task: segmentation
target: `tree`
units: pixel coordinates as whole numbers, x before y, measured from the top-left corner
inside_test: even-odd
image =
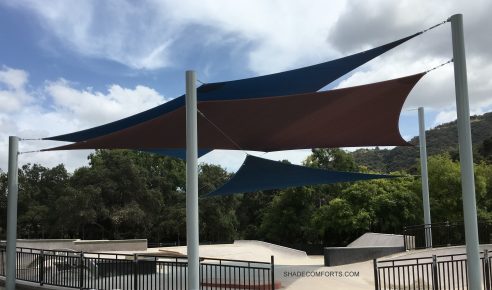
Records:
[[[325,245],[331,245],[344,246],[365,232],[372,231],[386,233],[400,233],[404,225],[414,224],[419,220],[420,212],[418,208],[419,199],[413,190],[414,179],[410,177],[405,178],[383,179],[356,182],[351,184],[343,190],[341,194],[316,210],[313,217],[313,226],[318,230],[318,234]]]
[[[358,171],[358,167],[350,154],[338,148],[319,148],[317,149],[312,149],[312,154],[308,157],[304,163],[306,166],[325,169],[331,170],[344,171]]]
[[[238,221],[236,215],[237,199],[235,196],[213,197],[206,197],[205,194],[211,192],[222,185],[227,181],[229,175],[222,167],[215,165],[203,164],[200,166],[199,179],[199,195],[204,197],[200,199],[200,232],[202,241],[223,242],[232,241],[236,238],[237,234]]]
[[[453,161],[448,154],[445,154],[428,157],[429,193],[432,222],[458,221],[463,219],[463,214],[461,188],[461,175],[459,163],[457,161]]]
[[[314,204],[312,188],[304,187],[291,188],[281,191],[280,194],[274,197],[272,203],[265,210],[260,228],[262,235],[267,240],[275,243],[286,244],[305,244],[309,241],[311,241],[314,234],[310,225],[311,216],[314,210]]]
[[[478,157],[480,158],[477,160],[483,160],[490,163],[492,162],[492,137],[485,139],[479,147],[478,145],[478,150],[477,150],[479,154]],[[476,158],[475,158],[476,160],[478,159]]]
[[[305,167],[306,166],[334,171],[345,171],[349,172],[358,171],[359,169],[351,155],[339,148],[330,148],[328,149],[312,149],[312,154],[308,156],[304,162]],[[327,203],[334,198],[339,197],[340,193],[348,186],[346,183],[337,183],[333,184],[312,186],[314,193],[313,197],[318,207],[319,207]]]
[[[475,166],[475,178],[477,205],[478,219],[483,220],[492,221],[492,164],[481,163]]]
[[[239,197],[239,203],[236,212],[239,224],[239,236],[243,239],[263,239],[263,236],[260,231],[261,224],[266,210],[271,203],[274,197],[278,194],[279,190],[269,190],[261,192],[246,193]]]
[[[421,194],[414,191],[415,185],[415,178],[411,177],[400,177],[393,179],[383,179],[368,181],[365,189],[373,194],[371,201],[374,212],[374,220],[371,229],[376,232],[400,234],[405,226],[419,224],[423,218]],[[401,175],[403,173],[395,173]]]
[[[52,209],[57,200],[67,189],[70,177],[63,165],[59,165],[50,169],[44,167],[36,164],[28,164],[23,166],[19,172],[19,191],[18,214],[19,236],[48,238],[53,237],[65,237],[65,228],[56,226],[56,222],[59,217],[58,213]]]
[[[356,221],[355,214],[352,205],[346,200],[342,198],[334,198],[329,203],[324,205],[317,209],[312,218],[312,226],[318,230],[318,234],[321,238],[321,242],[325,245],[334,246],[338,246],[345,245],[352,240],[354,235],[353,233],[358,225]]]

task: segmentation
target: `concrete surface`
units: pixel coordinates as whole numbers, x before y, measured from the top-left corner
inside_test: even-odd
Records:
[[[404,242],[403,235],[386,234],[380,233],[366,233],[361,236],[348,245],[346,247],[404,247]]]
[[[404,251],[404,247],[397,247],[385,246],[379,247],[372,246],[368,247],[326,247],[324,250],[324,266],[333,266],[342,265],[366,261],[386,256]]]
[[[242,260],[269,262],[272,255],[275,257],[275,265],[281,265],[323,265],[323,256],[307,256],[305,252],[276,245],[260,241],[236,241],[232,244],[208,245],[200,245],[200,256],[204,258],[216,258]],[[186,255],[187,251],[186,246],[178,246],[174,247],[152,248],[146,252],[159,251],[170,251]]]
[[[120,251],[147,251],[147,240],[145,239],[112,240],[91,240],[69,239],[17,239],[17,247],[51,250],[69,250],[91,252]]]
[[[404,251],[404,240],[402,235],[375,233],[365,233],[351,243],[346,247],[328,247],[324,248],[324,266],[334,266],[354,263],[366,261]]]
[[[147,239],[132,239],[130,240],[78,240],[73,242],[74,246],[74,250],[78,251],[93,252],[118,251],[147,251]]]
[[[73,242],[78,240],[76,239],[17,239],[17,247],[31,248],[38,249],[50,250],[57,249],[73,249],[74,246]]]

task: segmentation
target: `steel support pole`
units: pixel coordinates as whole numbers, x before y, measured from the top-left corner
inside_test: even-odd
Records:
[[[428,172],[427,161],[426,139],[424,110],[423,106],[418,108],[419,126],[419,137],[420,151],[421,173],[422,193],[424,220],[425,227],[424,225],[425,240],[426,248],[432,248],[432,238],[431,217],[429,195]]]
[[[465,230],[469,284],[469,289],[476,290],[481,289],[481,274],[479,251],[478,228],[474,176],[474,170],[472,150],[471,129],[470,123],[468,89],[463,27],[463,18],[462,14],[454,14],[450,19],[452,30],[453,58],[454,62],[455,87],[456,95],[457,119],[459,142],[459,149],[461,172],[463,207]]]
[[[188,277],[188,289],[195,290],[199,289],[200,266],[199,263],[199,229],[198,224],[199,220],[198,203],[198,185],[197,140],[197,110],[196,75],[194,71],[186,71],[186,212],[187,234]]]
[[[8,172],[8,194],[7,217],[7,236],[6,259],[6,290],[15,290],[16,278],[16,246],[17,214],[18,192],[18,137],[10,136],[9,139],[9,149]]]

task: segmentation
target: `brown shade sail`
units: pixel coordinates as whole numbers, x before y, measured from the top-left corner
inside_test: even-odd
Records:
[[[237,149],[263,151],[272,151],[313,148],[370,146],[388,146],[409,145],[400,135],[398,125],[400,112],[406,98],[415,85],[425,73],[420,73],[411,76],[360,86],[321,92],[250,99],[205,101],[197,103],[200,113],[198,119],[198,147],[205,149]],[[141,149],[186,148],[185,108],[181,107],[173,111],[125,129],[95,138],[46,150],[93,149]]]

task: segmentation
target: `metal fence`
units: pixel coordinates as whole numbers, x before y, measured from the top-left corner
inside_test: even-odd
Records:
[[[455,255],[447,255],[419,258],[384,260],[380,260],[374,259],[374,270],[375,290],[396,289],[427,289],[431,290],[444,289],[468,289],[467,265],[466,254],[459,254]],[[491,269],[492,258],[487,251],[481,252],[482,278],[482,285],[485,290],[492,290],[491,286],[492,282],[491,278],[492,274]]]
[[[450,222],[446,222],[406,226],[405,226],[403,230],[405,250],[420,249],[434,247],[443,247],[459,245],[465,245],[465,237],[464,224],[462,221],[458,222]],[[487,244],[492,243],[492,221],[479,221],[478,226],[479,240],[480,244]],[[426,236],[430,238],[426,242]]]
[[[92,253],[24,248],[17,248],[16,278],[20,280],[51,285],[82,289],[127,289],[132,290],[147,289],[152,290],[187,289],[187,258],[171,256],[131,255],[107,253]],[[200,258],[200,289],[274,289],[274,259],[272,255],[270,263],[262,262],[205,258]],[[5,276],[5,248],[0,248],[0,275]]]

